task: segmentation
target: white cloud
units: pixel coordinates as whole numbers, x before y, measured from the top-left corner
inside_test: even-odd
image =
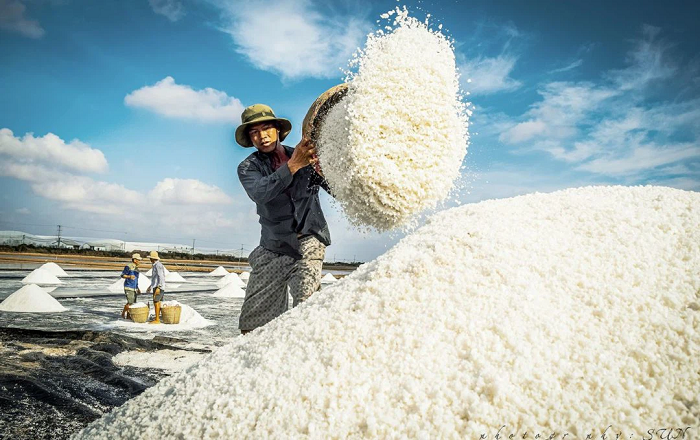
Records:
[[[349,58],[356,48],[360,46],[371,27],[364,19],[349,12],[332,16],[323,15],[309,0],[278,0],[265,2],[218,2],[231,22],[226,30],[233,38],[238,52],[245,56],[253,66],[259,69],[276,73],[286,79],[298,79],[306,77],[327,78],[340,76],[340,68],[345,68]]]
[[[516,64],[517,58],[513,56],[508,56],[502,55],[494,58],[480,57],[465,61],[460,65],[461,77],[463,81],[463,87],[472,94],[488,94],[507,91],[511,91],[520,88],[522,83],[510,77],[510,75]],[[471,83],[464,83],[465,79],[470,79]]]
[[[581,165],[576,168],[578,169],[595,173],[613,176],[620,176],[629,175],[661,166],[692,158],[700,158],[700,145],[692,144],[684,144],[669,146],[659,146],[651,144],[637,147],[627,154],[621,156],[615,155],[606,155]]]
[[[499,136],[499,140],[511,144],[517,144],[539,138],[546,139],[550,141],[570,138],[578,133],[578,126],[584,122],[591,112],[598,110],[606,100],[616,95],[616,91],[587,82],[576,83],[566,82],[551,82],[537,92],[543,97],[542,101],[535,103],[522,117],[525,121],[515,124]]]
[[[21,2],[17,0],[0,0],[0,29],[10,32],[18,33],[24,36],[37,39],[42,37],[46,32],[41,26],[38,21],[29,19],[25,16],[26,6]]]
[[[53,133],[49,133],[42,137],[35,137],[29,132],[23,138],[15,137],[11,129],[3,128],[0,132],[0,155],[8,156],[16,161],[34,163],[45,163],[53,166],[83,172],[105,172],[109,168],[103,152],[77,140],[67,143]]]
[[[211,205],[232,203],[232,199],[224,192],[216,186],[206,184],[198,180],[190,179],[180,179],[166,178],[158,183],[149,194],[150,198],[157,203],[170,204],[206,204]]]
[[[28,208],[24,207],[23,208],[19,208],[15,210],[15,213],[22,215],[30,215],[31,213],[31,212]]]
[[[166,17],[173,22],[177,21],[185,16],[185,11],[182,3],[176,0],[149,0],[149,4],[155,13],[162,15]]]
[[[169,76],[153,85],[143,87],[128,94],[124,100],[125,104],[132,107],[143,108],[170,118],[197,120],[205,122],[220,122],[239,123],[241,114],[244,107],[238,99],[228,96],[225,92],[210,88],[195,91],[191,86],[176,84],[173,78]]]
[[[563,67],[551,70],[549,73],[551,74],[556,73],[561,73],[569,71],[581,66],[583,64],[583,60],[582,59],[578,59]]]
[[[667,53],[670,45],[658,38],[661,29],[646,24],[642,30],[643,38],[637,41],[635,48],[627,54],[630,65],[626,68],[609,72],[608,77],[622,90],[637,90],[645,87],[653,82],[669,79],[677,72],[677,66],[668,58]]]

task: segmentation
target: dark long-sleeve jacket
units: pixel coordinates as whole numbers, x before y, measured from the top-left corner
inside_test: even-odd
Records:
[[[256,204],[261,226],[261,238],[260,245],[271,251],[291,256],[297,259],[301,258],[299,251],[299,236],[313,235],[326,246],[331,244],[330,233],[322,211],[318,193],[320,188],[329,189],[325,180],[315,172],[311,166],[304,167],[292,175],[286,163],[273,172],[270,156],[256,150],[238,165],[238,177],[247,194]],[[288,156],[291,157],[294,148],[283,146]]]

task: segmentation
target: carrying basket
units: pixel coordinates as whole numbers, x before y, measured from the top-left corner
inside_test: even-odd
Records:
[[[175,306],[161,306],[161,321],[165,324],[179,324],[182,309],[180,305]]]
[[[348,92],[348,83],[342,83],[329,89],[317,98],[308,111],[302,123],[302,135],[309,138],[315,142],[318,140],[318,131],[324,118],[331,108],[343,99]]]
[[[128,314],[132,321],[136,323],[145,323],[148,319],[150,308],[148,307],[139,307],[137,308],[129,308]]]

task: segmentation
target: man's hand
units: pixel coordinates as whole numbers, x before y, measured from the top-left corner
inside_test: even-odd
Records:
[[[288,160],[288,166],[292,175],[300,169],[312,164],[316,163],[317,159],[315,159],[315,146],[309,138],[303,138],[295,148],[291,158]]]
[[[135,275],[131,275],[128,277],[132,280],[134,280],[136,278]]]

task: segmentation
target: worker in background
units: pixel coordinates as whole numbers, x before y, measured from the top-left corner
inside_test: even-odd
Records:
[[[236,142],[246,148],[254,147],[255,151],[243,160],[238,167],[238,177],[247,194],[256,205],[261,227],[260,245],[247,257],[252,270],[246,289],[246,293],[239,320],[239,330],[244,334],[267,323],[288,310],[287,290],[288,286],[293,299],[293,307],[298,305],[320,289],[321,272],[326,246],[330,245],[330,233],[320,205],[319,187],[331,192],[317,165],[314,146],[309,139],[303,139],[294,149],[281,144],[292,128],[291,121],[277,117],[268,105],[256,104],[245,109],[235,133]]]
[[[138,287],[138,280],[139,276],[138,265],[141,259],[140,254],[136,253],[132,255],[131,262],[126,265],[123,270],[121,276],[124,280],[124,290],[127,302],[123,309],[121,315],[123,319],[127,319],[129,307],[137,301],[138,294],[141,293]]]
[[[163,300],[165,285],[165,269],[159,258],[157,251],[150,251],[149,258],[152,264],[152,274],[151,285],[147,288],[147,293],[153,292],[153,299],[155,310],[155,319],[149,323],[151,324],[160,324],[160,315],[161,301]]]

